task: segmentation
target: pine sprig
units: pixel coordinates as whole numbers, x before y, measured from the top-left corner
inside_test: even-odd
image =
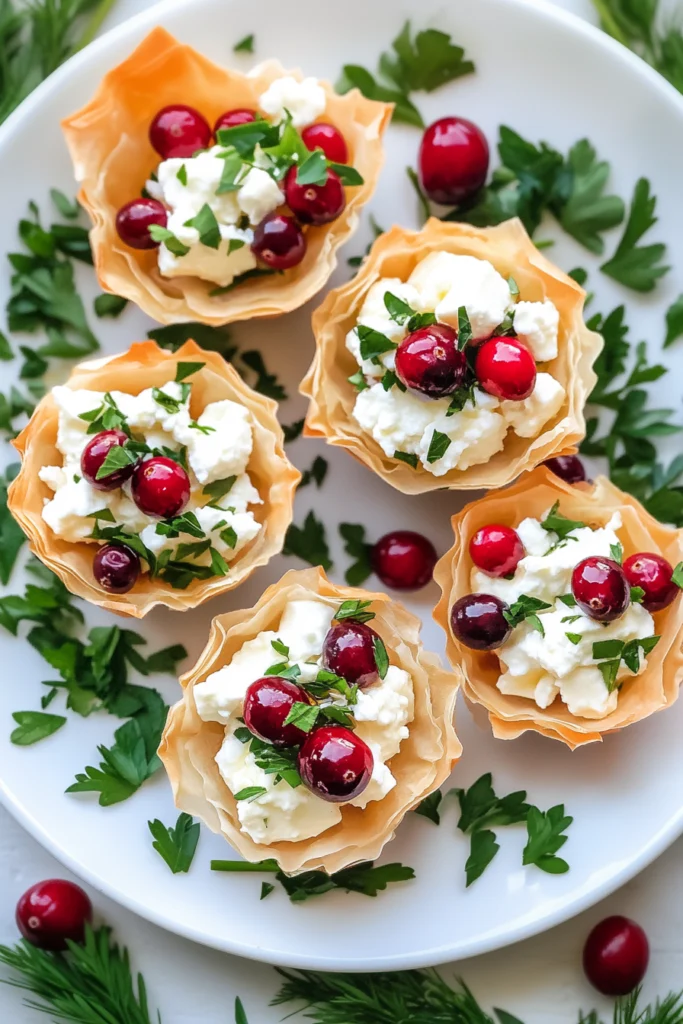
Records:
[[[674,87],[683,93],[683,27],[679,19],[669,17],[665,23],[659,16],[659,0],[593,0],[593,4],[600,18],[601,27],[614,38],[635,52],[665,77]]]

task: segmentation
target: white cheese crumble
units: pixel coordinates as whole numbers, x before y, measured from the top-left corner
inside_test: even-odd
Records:
[[[291,76],[284,76],[274,80],[268,88],[259,98],[259,108],[275,123],[281,122],[287,112],[291,115],[293,127],[300,129],[314,122],[324,113],[326,106],[326,96],[324,90],[316,78],[308,77],[300,81]]]

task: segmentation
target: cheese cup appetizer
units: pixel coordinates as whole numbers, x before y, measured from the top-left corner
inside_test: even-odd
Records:
[[[462,752],[452,721],[461,672],[446,673],[437,657],[421,648],[419,620],[385,595],[336,586],[318,568],[289,572],[265,592],[255,607],[214,618],[207,646],[194,667],[181,680],[184,698],[170,710],[159,752],[171,782],[177,806],[202,819],[213,831],[221,833],[243,857],[253,862],[273,857],[285,872],[319,869],[332,873],[358,861],[376,858],[407,812],[445,781]]]
[[[22,467],[8,494],[8,507],[29,538],[31,549],[74,594],[111,611],[140,619],[157,604],[184,611],[235,587],[281,550],[292,515],[293,497],[300,475],[286,458],[274,402],[252,391],[220,355],[203,350],[190,340],[172,355],[150,341],[134,344],[126,354],[77,365],[65,386],[56,386],[40,402],[27,426],[13,443],[22,456]]]
[[[516,218],[489,230],[431,219],[419,233],[395,227],[376,241],[356,279],[329,293],[312,318],[318,351],[300,390],[311,399],[304,432],[345,448],[403,493],[419,493],[438,488],[467,489],[502,486],[549,457],[569,451],[585,435],[584,404],[596,380],[591,367],[602,345],[602,337],[586,328],[582,314],[585,292],[539,253]]]
[[[339,97],[330,84],[284,69],[276,60],[263,63],[246,75],[217,65],[156,27],[129,57],[105,76],[91,102],[62,122],[80,188],[79,200],[92,218],[91,244],[99,282],[104,289],[130,299],[161,324],[192,320],[217,325],[243,319],[283,314],[304,304],[324,286],[336,265],[336,251],[356,229],[359,212],[373,193],[383,162],[382,136],[391,115],[392,105],[368,100],[357,90]]]
[[[487,495],[452,517],[455,545],[438,563],[434,576],[443,593],[433,615],[446,632],[449,659],[464,669],[463,691],[467,699],[486,708],[495,737],[512,740],[529,729],[574,747],[592,742],[669,706],[677,699],[683,674],[683,621],[679,589],[683,582],[683,531],[657,523],[634,498],[600,476],[593,484],[570,484],[541,466],[508,489]]]

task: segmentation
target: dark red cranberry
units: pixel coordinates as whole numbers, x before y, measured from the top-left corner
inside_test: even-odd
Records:
[[[351,620],[346,620],[333,625],[327,632],[323,646],[323,666],[328,670],[342,677],[352,684],[357,683],[362,689],[378,681],[375,644],[379,639],[378,634],[366,624]]]
[[[184,468],[173,459],[162,456],[157,456],[138,464],[132,478],[132,496],[139,509],[147,515],[162,518],[169,518],[179,515],[189,500],[191,488],[189,477]]]
[[[622,916],[610,916],[595,926],[587,938],[583,953],[583,966],[587,978],[598,991],[609,996],[621,996],[632,992],[644,978],[649,963],[649,944],[644,930],[634,921]]]
[[[600,556],[592,556],[581,561],[575,568],[572,575],[572,592],[577,604],[584,613],[595,620],[605,622],[614,621],[625,612],[630,602],[630,587],[624,571],[616,561]]]
[[[434,567],[437,560],[437,553],[431,542],[419,533],[407,530],[397,530],[386,534],[377,541],[372,550],[371,559],[373,570],[385,586],[401,590],[415,590],[426,586],[431,580]]]
[[[536,380],[536,367],[532,353],[515,337],[492,337],[481,345],[477,352],[475,362],[475,373],[482,388],[488,393],[502,400],[522,401],[532,394]]]
[[[557,476],[567,483],[572,484],[583,482],[587,479],[584,465],[578,456],[574,455],[562,455],[547,460],[544,464]]]
[[[163,107],[156,115],[150,124],[149,137],[151,144],[163,159],[191,157],[196,151],[208,148],[212,138],[211,128],[203,116],[195,108],[180,104]]]
[[[634,587],[641,587],[645,593],[642,603],[646,610],[650,612],[657,612],[669,606],[680,591],[679,587],[672,581],[673,568],[669,562],[660,555],[645,552],[635,554],[626,559],[623,565],[623,569],[629,584]]]
[[[289,269],[302,261],[306,252],[306,238],[294,218],[282,214],[272,213],[265,217],[255,229],[252,250],[255,256],[269,267],[275,270]]]
[[[518,564],[525,554],[525,549],[519,536],[515,530],[505,525],[492,524],[484,527],[477,531],[471,539],[469,547],[470,555],[476,567],[492,577],[503,577],[515,572]]]
[[[215,124],[213,132],[217,134],[220,129],[225,129],[252,122],[256,120],[256,111],[249,109],[243,108],[228,111],[220,115]]]
[[[155,199],[142,197],[130,201],[120,208],[116,217],[116,230],[123,243],[132,248],[143,250],[152,249],[158,247],[160,243],[152,238],[149,228],[153,225],[167,227],[167,211],[161,202]]]
[[[122,447],[128,439],[127,435],[122,431],[115,428],[97,433],[88,443],[84,449],[81,458],[81,473],[91,486],[98,490],[109,491],[120,487],[125,480],[129,479],[134,470],[134,463],[130,464],[121,469],[116,470],[98,479],[97,474],[110,450],[115,447]]]
[[[287,204],[301,223],[319,225],[328,223],[336,219],[344,210],[346,203],[345,193],[339,177],[333,170],[328,169],[325,184],[321,185],[310,184],[302,185],[297,183],[298,168],[294,166],[288,171],[285,181],[285,193]]]
[[[85,925],[92,920],[92,904],[87,894],[77,885],[64,879],[51,879],[34,884],[19,899],[16,909],[16,923],[23,937],[32,944],[42,949],[56,951],[67,949],[67,940],[77,943],[83,942],[85,935]]]
[[[447,117],[436,121],[425,130],[420,147],[418,162],[422,187],[432,201],[442,204],[460,203],[474,196],[485,183],[489,164],[489,148],[485,136],[475,124],[463,118]]]
[[[453,328],[441,323],[420,328],[407,335],[398,346],[395,366],[397,375],[405,386],[433,398],[443,397],[453,393],[464,383],[467,373],[467,360],[464,352],[458,350],[457,335]]]
[[[137,581],[141,570],[140,559],[136,552],[127,546],[119,543],[108,543],[97,549],[93,562],[93,575],[101,587],[109,592],[117,594],[124,594],[131,590]]]
[[[366,788],[371,778],[374,764],[373,754],[367,744],[350,730],[341,726],[331,726],[319,728],[308,735],[300,750],[298,757],[298,768],[304,785],[316,795],[329,802],[344,802],[359,796]]]
[[[302,133],[302,139],[307,148],[312,151],[316,149],[321,149],[328,160],[335,163],[346,164],[348,159],[348,151],[346,142],[342,134],[333,125],[321,122],[313,124],[304,129]]]
[[[503,615],[509,609],[507,604],[495,596],[479,593],[466,595],[455,603],[451,610],[451,628],[456,639],[469,648],[477,650],[492,650],[501,646],[507,639],[512,629]]]
[[[247,688],[244,704],[244,718],[247,728],[260,738],[277,746],[293,746],[300,745],[306,737],[306,733],[293,724],[283,725],[294,703],[311,703],[303,688],[288,680],[277,676],[259,678]]]

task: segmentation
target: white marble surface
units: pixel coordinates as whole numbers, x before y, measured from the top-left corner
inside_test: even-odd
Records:
[[[680,987],[683,974],[683,902],[675,897],[683,891],[683,839],[638,878],[592,910],[549,933],[502,951],[444,968],[446,975],[464,977],[486,1006],[500,1006],[519,1016],[527,1024],[576,1024],[578,1008],[608,1007],[608,1003],[597,998],[582,977],[580,959],[582,943],[592,924],[608,914],[621,913],[634,917],[645,927],[651,941],[652,959],[645,987],[649,997]],[[274,1024],[284,1013],[267,1008],[268,1000],[277,988],[277,976],[272,968],[220,954],[169,935],[124,910],[95,892],[91,892],[99,917],[113,926],[119,939],[130,948],[135,967],[145,972],[152,1004],[160,1009],[164,1024],[230,1024],[235,994],[241,995],[251,1024]],[[0,943],[15,942],[14,909],[18,896],[35,880],[68,873],[0,808]],[[7,986],[0,988],[0,1020],[18,1024],[34,1024],[43,1017],[23,1007],[21,995]],[[106,28],[151,5],[148,0],[119,0]],[[590,0],[553,0],[557,5],[589,18],[593,16]]]

